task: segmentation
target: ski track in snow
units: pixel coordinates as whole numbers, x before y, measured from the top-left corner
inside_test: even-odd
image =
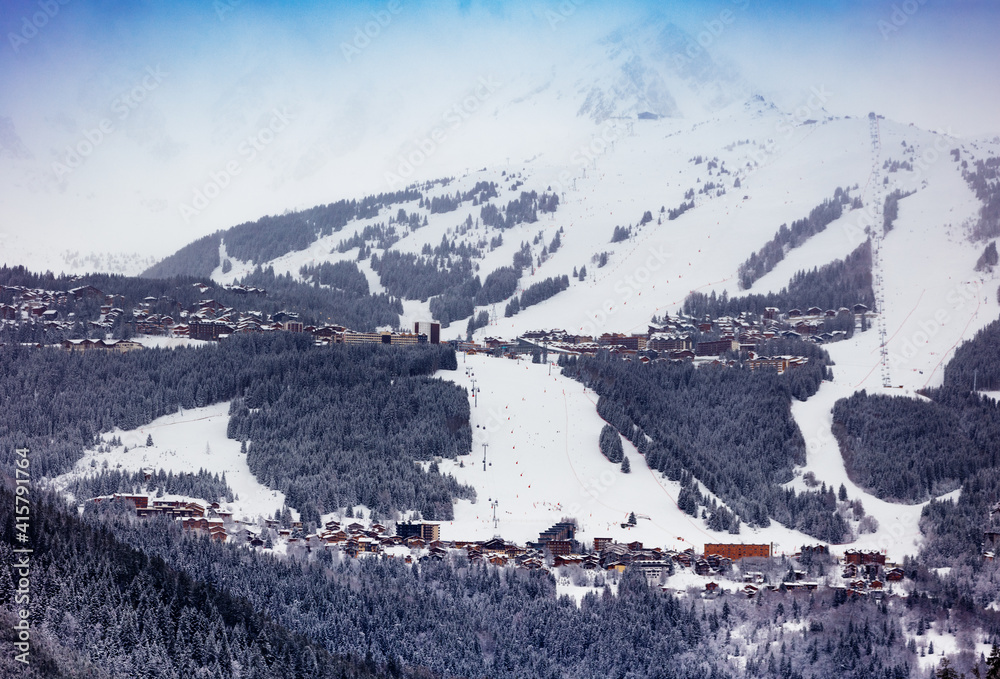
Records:
[[[455,507],[455,521],[442,523],[442,539],[487,539],[496,534],[523,544],[564,517],[576,517],[579,522],[578,540],[590,541],[595,537],[611,537],[620,542],[640,541],[645,544],[681,550],[690,547],[701,553],[706,542],[733,542],[775,543],[777,551],[790,553],[816,540],[774,523],[764,530],[745,527],[739,536],[709,530],[702,521],[683,513],[676,505],[679,484],[650,469],[633,445],[623,439],[624,451],[632,466],[631,474],[622,474],[619,465],[609,462],[599,451],[598,438],[604,422],[596,412],[596,395],[578,382],[561,375],[558,368],[523,360],[502,359],[483,356],[461,356],[458,372],[442,371],[437,375],[471,389],[472,378],[476,380],[478,405],[472,407],[473,451],[457,461],[442,460],[440,470],[477,489],[477,502],[459,501]],[[643,516],[633,528],[621,528],[631,511]],[[491,500],[498,501],[498,526],[494,528]],[[487,469],[483,471],[483,443],[487,443]]]
[[[681,120],[637,121],[631,134],[615,129],[615,141],[598,152],[583,125],[538,158],[460,175],[448,185],[431,188],[427,197],[468,190],[478,181],[497,181],[500,206],[527,190],[555,190],[562,198],[557,212],[503,231],[503,244],[480,260],[479,277],[508,264],[523,240],[529,243],[540,233],[546,245],[561,227],[563,247],[521,278],[519,288],[587,266],[587,280],[572,279],[569,289],[510,318],[503,318],[504,303],[475,309],[495,312],[490,324],[474,335],[512,338],[530,329],[557,328],[589,334],[645,331],[651,316],[676,312],[690,291],[739,294],[735,281],[738,264],[772,238],[779,225],[804,217],[841,185],[867,202],[872,194],[868,120],[861,118],[822,118],[814,125],[801,125],[767,106],[740,102],[699,123]],[[540,365],[469,356],[458,372],[440,375],[468,387],[465,366],[473,368],[483,390],[473,414],[474,449],[457,464],[443,460],[441,470],[477,487],[478,502],[458,502],[455,521],[442,527],[445,538],[489,538],[496,532],[523,543],[565,516],[578,515],[583,539],[606,536],[671,547],[701,546],[707,541],[773,542],[786,553],[816,540],[779,526],[735,536],[714,533],[676,508],[677,484],[649,471],[633,446],[623,443],[633,471],[626,477],[596,449],[601,424],[591,392]],[[997,142],[965,142],[883,119],[881,161],[907,158],[902,142],[915,147],[915,158],[936,148],[938,160],[886,175],[891,189],[917,190],[899,203],[899,217],[883,244],[891,389],[882,388],[876,328],[829,347],[835,377],[805,403],[794,402],[791,410],[807,442],[806,470],[831,487],[845,486],[879,522],[879,532],[861,537],[856,545],[887,550],[892,560],[917,551],[920,506],[881,502],[850,483],[830,428],[832,404],[860,389],[915,397],[916,390],[940,384],[944,366],[959,344],[998,316],[996,275],[972,273],[983,246],[966,241],[964,227],[980,207],[946,150],[961,145],[964,157],[997,154]],[[755,293],[781,290],[795,272],[842,258],[860,244],[867,210],[852,210],[794,251],[752,288]],[[393,207],[266,264],[298,278],[301,266],[357,258],[357,248],[339,254],[336,244],[400,209],[415,210],[415,201]],[[479,208],[466,204],[454,212],[429,215],[428,225],[405,235],[393,249],[419,253],[424,244],[436,245],[469,215],[479,218]],[[200,434],[179,434],[177,471],[194,471],[210,462],[198,460]],[[658,211],[679,206],[689,188],[697,190],[709,180],[725,185],[726,195],[696,194],[696,207],[673,221]],[[636,225],[646,209],[655,218],[622,243],[609,243],[615,225]],[[430,318],[427,301],[405,300],[402,326]],[[219,282],[232,283],[256,264],[232,260],[232,272],[212,275]],[[696,155],[723,160],[730,174],[707,174],[707,165],[689,162]],[[628,531],[618,526],[631,511],[651,517]],[[210,444],[227,450],[223,412]],[[384,291],[377,276],[364,261],[360,264],[374,293]],[[444,339],[464,336],[464,318],[441,331]],[[464,238],[472,243],[499,233],[479,226]],[[257,510],[234,485],[244,472],[226,473],[249,513]],[[499,499],[500,526],[494,530],[488,499]],[[194,431],[195,424],[176,422],[160,431]],[[274,512],[267,491],[245,488]],[[592,256],[608,251],[608,266],[598,268]],[[482,471],[482,442],[493,465]],[[517,173],[525,185],[510,189]],[[800,475],[791,485],[804,489]]]

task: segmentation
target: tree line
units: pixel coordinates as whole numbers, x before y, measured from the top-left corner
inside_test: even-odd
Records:
[[[828,542],[842,542],[851,532],[836,510],[837,499],[832,490],[820,492],[787,490],[782,486],[794,477],[794,467],[805,463],[805,444],[790,411],[791,397],[803,399],[815,393],[827,371],[825,358],[812,358],[807,365],[779,375],[774,371],[753,371],[723,367],[695,368],[692,364],[656,363],[650,364],[582,357],[562,361],[565,372],[599,393],[598,413],[637,447],[649,467],[676,481],[691,473],[749,526],[768,526],[772,519]]]
[[[752,254],[739,268],[738,273],[740,289],[750,289],[753,283],[772,270],[786,255],[788,250],[799,247],[812,236],[821,232],[832,222],[841,217],[844,205],[852,204],[849,191],[838,186],[832,199],[828,199],[811,210],[806,217],[793,222],[790,227],[786,224],[781,225],[773,238],[757,252]]]

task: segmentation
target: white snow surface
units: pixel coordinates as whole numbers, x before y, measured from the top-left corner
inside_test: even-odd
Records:
[[[123,444],[104,454],[90,448],[71,471],[54,479],[55,486],[63,489],[72,478],[98,475],[107,461],[107,469],[135,472],[147,469],[178,473],[195,473],[200,469],[219,475],[225,474],[227,482],[237,499],[231,503],[221,503],[222,508],[233,512],[234,518],[252,522],[263,516],[270,517],[284,506],[284,494],[264,487],[251,473],[244,454],[240,453],[240,442],[228,439],[226,435],[229,418],[229,402],[222,402],[206,407],[186,410],[159,418],[144,426],[129,431],[115,430],[102,436],[104,442],[118,436]],[[145,447],[147,436],[152,436],[153,446]],[[210,502],[218,498],[199,498]],[[293,510],[293,517],[297,519],[297,511]]]
[[[723,542],[774,543],[778,552],[792,553],[802,545],[816,543],[813,538],[774,523],[766,529],[744,528],[739,536],[708,530],[703,521],[683,513],[675,504],[680,485],[649,469],[642,457],[628,441],[622,442],[632,467],[631,474],[622,474],[619,465],[609,462],[598,449],[598,437],[604,422],[596,412],[597,395],[578,382],[562,376],[558,368],[532,362],[481,356],[460,357],[458,372],[442,371],[439,376],[471,389],[472,378],[476,380],[478,404],[472,407],[473,451],[457,461],[441,460],[440,470],[477,489],[476,503],[463,500],[456,504],[454,521],[441,523],[441,539],[488,539],[496,534],[519,543],[537,540],[539,533],[566,517],[575,517],[579,523],[577,539],[588,543],[595,537],[610,537],[620,542],[642,541],[645,546],[681,550],[692,547],[701,554],[705,543]],[[639,518],[636,527],[621,528],[633,510]],[[490,501],[497,501],[498,527],[494,527]],[[483,471],[483,443],[487,443],[487,469]]]

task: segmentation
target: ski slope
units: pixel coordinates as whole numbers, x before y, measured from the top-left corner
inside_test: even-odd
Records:
[[[222,504],[222,508],[232,512],[235,519],[254,522],[261,517],[271,517],[284,506],[284,495],[261,484],[251,473],[244,454],[240,453],[240,443],[226,437],[229,418],[229,402],[222,402],[207,407],[185,410],[159,418],[142,427],[127,431],[117,430],[101,435],[106,444],[117,436],[123,444],[104,454],[90,448],[71,471],[52,480],[57,488],[64,488],[75,478],[97,475],[104,468],[129,472],[148,470],[178,473],[196,473],[200,468],[220,476],[224,474],[236,501]],[[152,436],[153,446],[146,447],[147,436]],[[297,511],[293,509],[293,515],[297,520]],[[88,498],[75,498],[80,502]],[[211,501],[215,498],[201,498]]]
[[[566,517],[576,517],[579,523],[578,540],[588,543],[596,537],[610,537],[621,542],[640,541],[649,546],[681,550],[691,547],[700,553],[706,542],[731,542],[774,543],[778,552],[792,553],[804,544],[816,543],[815,539],[774,523],[766,529],[743,528],[739,536],[708,530],[702,521],[685,514],[675,504],[680,485],[649,469],[642,457],[627,440],[622,443],[633,472],[624,474],[601,454],[597,442],[604,422],[596,412],[597,395],[578,382],[562,376],[557,367],[517,360],[478,356],[461,356],[457,372],[442,371],[439,375],[471,390],[474,379],[478,390],[472,409],[473,450],[456,461],[440,460],[440,471],[476,488],[477,502],[459,501],[455,506],[455,520],[441,524],[442,539],[488,539],[495,535],[522,543],[539,539],[537,534]],[[621,528],[631,511],[650,518],[639,518],[635,527]],[[493,523],[492,501],[497,501],[497,525]],[[483,444],[487,444],[486,453],[487,465],[483,471]]]

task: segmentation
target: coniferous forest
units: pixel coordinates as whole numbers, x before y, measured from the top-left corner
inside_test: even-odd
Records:
[[[786,311],[794,308],[805,309],[812,306],[836,310],[842,307],[852,309],[855,304],[864,304],[870,309],[875,309],[875,297],[872,285],[872,259],[871,242],[867,240],[842,260],[838,260],[809,271],[798,271],[779,293],[753,294],[730,297],[725,293],[721,296],[696,292],[689,295],[684,302],[684,313],[697,317],[708,315],[713,317],[736,316],[744,312],[763,314],[766,308],[773,307]]]
[[[123,678],[136,676],[220,678],[247,677],[562,677],[619,676],[721,679],[731,677],[912,677],[917,653],[907,645],[899,619],[914,606],[933,616],[934,606],[919,601],[876,604],[827,591],[794,594],[778,592],[750,599],[737,595],[688,602],[656,592],[638,571],[628,570],[619,580],[616,595],[588,593],[579,605],[567,597],[556,597],[553,576],[448,560],[408,566],[397,560],[340,559],[325,550],[278,559],[182,532],[177,523],[166,519],[138,520],[127,506],[115,503],[93,507],[81,517],[50,497],[33,504],[34,575],[48,584],[32,593],[34,664],[26,672],[5,653],[0,664],[6,676]],[[8,562],[16,543],[11,520],[11,496],[5,489],[0,497],[0,552]],[[0,580],[1,601],[9,601],[15,588],[6,574]],[[831,566],[818,558],[806,566],[815,576]],[[4,642],[10,637],[9,615],[4,608]]]
[[[435,472],[423,471],[414,461],[459,455],[470,450],[469,405],[464,389],[429,376],[440,369],[456,369],[454,350],[446,346],[383,347],[378,345],[314,347],[309,337],[293,333],[242,335],[198,349],[146,350],[121,355],[102,352],[71,353],[17,346],[0,347],[0,457],[11,468],[15,447],[31,447],[33,467],[38,474],[53,477],[68,471],[100,434],[117,427],[129,430],[176,411],[233,400],[229,437],[248,442],[248,462],[259,477],[290,494],[313,522],[319,514],[362,501],[387,513],[395,509],[420,509],[430,516],[448,518],[454,497],[471,497],[470,490]]]
[[[352,559],[327,550],[296,548],[281,558],[184,532],[178,523],[163,517],[139,520],[128,503],[90,504],[82,516],[51,495],[32,505],[37,588],[33,593],[34,666],[23,676],[114,677],[590,677],[916,677],[917,647],[908,641],[903,621],[954,615],[996,595],[990,568],[979,556],[983,515],[997,500],[997,466],[966,476],[957,501],[931,502],[924,512],[925,558],[955,566],[949,581],[910,563],[906,573],[934,598],[850,599],[838,590],[786,592],[781,584],[792,566],[786,559],[772,566],[777,592],[682,599],[660,592],[637,571],[627,570],[610,589],[585,595],[580,603],[557,595],[555,574],[472,564],[458,554],[408,565],[393,559]],[[17,346],[0,347],[2,450],[28,444],[37,472],[52,476],[69,467],[102,430],[141,424],[173,410],[232,400],[231,438],[247,442],[249,464],[259,478],[284,492],[309,523],[334,507],[363,502],[380,514],[416,507],[427,517],[447,518],[453,500],[470,491],[413,462],[469,451],[468,397],[462,390],[431,377],[438,369],[456,369],[455,355],[448,347],[314,347],[300,334],[242,335],[199,349],[149,350],[122,355],[76,354]],[[663,363],[644,365],[600,358],[563,361],[565,369],[600,393],[599,413],[610,422],[601,449],[618,459],[617,429],[634,443],[649,465],[682,482],[682,507],[714,529],[732,532],[777,520],[833,543],[850,531],[837,512],[834,489],[794,492],[780,487],[802,458],[802,438],[788,412],[791,400],[810,397],[829,373],[828,358],[816,345],[787,340],[760,347],[762,355],[800,353],[811,362],[787,373]],[[1000,447],[995,402],[952,387],[929,395],[952,414],[942,420],[983,451]],[[173,479],[155,474],[147,486],[226,494],[224,479],[196,475]],[[134,489],[139,478],[108,472],[73,489],[82,494]],[[3,490],[0,552],[5,563],[13,560],[12,502]],[[975,363],[990,342],[977,340],[959,352],[954,371]],[[801,562],[813,578],[836,566],[829,558]],[[0,601],[9,602],[15,585],[6,570],[0,577]],[[980,617],[977,623],[1000,634],[1000,622]],[[5,655],[0,668],[11,675],[14,661]],[[9,608],[0,603],[0,615],[9,631]],[[710,490],[734,512],[706,498]]]
[[[842,542],[849,533],[848,526],[836,512],[836,498],[831,488],[823,492],[786,490],[780,485],[793,479],[793,467],[804,462],[804,441],[790,413],[791,398],[805,399],[817,390],[828,369],[822,351],[805,366],[778,376],[774,371],[750,371],[664,363],[645,365],[596,357],[564,360],[566,371],[599,393],[598,413],[636,446],[650,468],[663,472],[671,479],[684,481],[692,474],[732,509],[736,518],[751,526],[767,526],[772,518],[828,542]]]

